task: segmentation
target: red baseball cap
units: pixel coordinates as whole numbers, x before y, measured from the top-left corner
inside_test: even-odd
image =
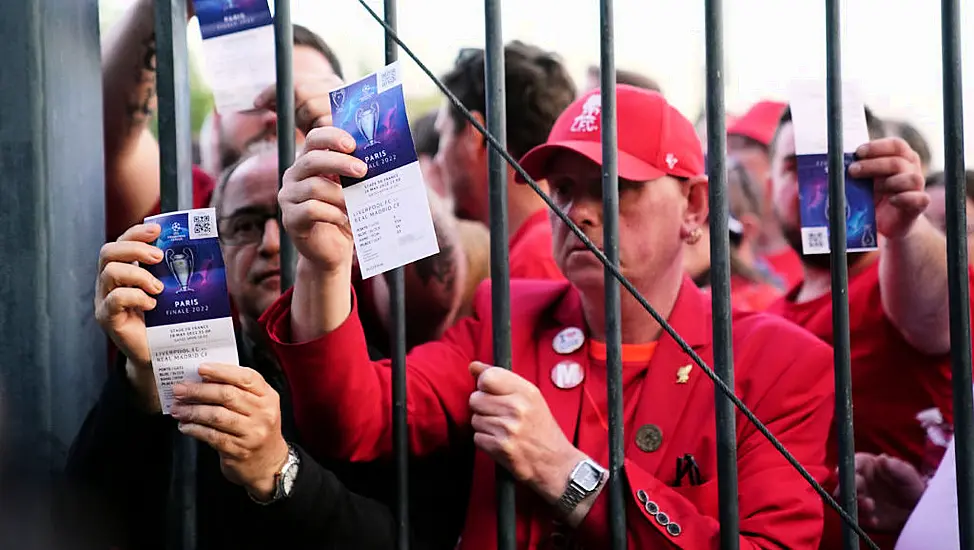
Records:
[[[737,135],[752,139],[766,146],[770,146],[782,115],[788,104],[772,101],[760,101],[752,106],[746,113],[738,118],[734,123],[730,124],[727,130],[728,135]]]
[[[618,174],[621,178],[633,181],[651,181],[667,175],[684,178],[699,176],[705,173],[704,158],[701,145],[692,123],[667,102],[659,93],[627,85],[617,85]],[[557,119],[546,143],[531,149],[519,160],[522,166],[533,179],[543,179],[551,154],[568,149],[602,165],[601,129],[601,90],[593,90],[576,99]],[[518,175],[517,181],[524,182]]]

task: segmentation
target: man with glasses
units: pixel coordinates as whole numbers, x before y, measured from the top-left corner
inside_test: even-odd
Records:
[[[228,438],[242,430],[249,434],[265,434],[244,459],[225,453],[207,451],[199,461],[200,503],[207,503],[200,520],[210,519],[203,531],[221,543],[236,539],[228,530],[236,513],[261,525],[290,525],[297,535],[321,542],[325,548],[328,541],[345,536],[349,547],[390,547],[395,529],[385,525],[394,501],[393,469],[387,464],[354,464],[323,461],[324,457],[305,454],[294,425],[288,384],[256,320],[281,295],[280,246],[277,193],[277,150],[269,143],[258,148],[226,170],[217,183],[211,204],[217,212],[228,287],[235,310],[237,346],[240,362],[250,377],[245,383],[263,392],[263,407],[244,416],[265,419],[265,423],[247,427],[213,424],[222,415],[242,412],[232,398],[225,402],[207,402],[204,409],[189,408],[176,418],[198,422]],[[144,538],[146,533],[158,533],[162,527],[169,469],[171,420],[160,415],[141,317],[119,326],[119,312],[113,309],[112,291],[137,292],[139,280],[125,279],[120,264],[143,259],[104,253],[136,243],[109,243],[103,251],[103,270],[96,303],[100,323],[121,351],[124,359],[112,373],[102,396],[77,437],[69,461],[70,478],[112,503],[109,514],[122,529],[115,542],[141,543],[132,548],[155,548]],[[243,490],[228,481],[241,479],[234,471],[265,462],[271,477],[287,465],[288,443],[299,458],[299,473],[306,463],[312,472],[294,482],[298,503],[274,507],[281,511],[269,517],[254,508]],[[461,484],[414,492],[415,532],[434,548],[452,548],[463,509],[452,506],[466,490]],[[447,261],[460,265],[452,229],[439,214],[434,217],[438,235],[442,235],[440,254],[409,265],[407,281],[435,268],[426,264]],[[410,465],[417,480],[454,467],[446,455]],[[348,506],[344,528],[325,536],[304,522],[321,522],[324,530],[335,513],[322,508]],[[387,341],[384,331],[371,325],[369,352],[373,358],[381,358]],[[375,277],[368,288],[358,278],[357,289],[364,294],[386,288],[383,277]],[[421,316],[411,316],[410,330],[432,339]],[[356,531],[364,525],[362,519],[374,516],[375,528],[359,542]],[[212,391],[236,393],[233,383],[210,384]],[[146,226],[136,225],[121,240],[132,241]],[[222,466],[224,476],[218,475],[216,455],[239,468]],[[449,528],[450,514],[458,514],[453,534]],[[220,451],[213,439],[200,439]],[[243,548],[258,548],[245,540]],[[282,502],[291,498],[289,493],[279,498]],[[380,317],[378,307],[370,318]],[[129,305],[138,310],[142,301]],[[304,542],[305,538],[284,538]]]

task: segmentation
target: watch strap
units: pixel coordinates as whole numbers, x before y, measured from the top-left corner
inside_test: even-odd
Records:
[[[569,516],[577,507],[582,500],[598,491],[605,479],[605,470],[593,461],[591,459],[585,458],[578,463],[573,469],[568,481],[568,485],[556,504],[557,510],[565,517]],[[576,478],[583,466],[592,468],[600,473],[600,480],[591,491],[587,490],[579,484]]]
[[[289,470],[300,465],[300,457],[292,445],[288,444],[288,456],[280,471],[275,474],[274,483],[274,492],[270,499],[266,501],[259,500],[249,493],[247,493],[251,500],[256,503],[264,506],[272,504],[281,500],[289,496],[290,491],[290,487],[285,487],[285,477]]]

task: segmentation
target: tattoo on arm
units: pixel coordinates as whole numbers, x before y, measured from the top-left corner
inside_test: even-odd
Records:
[[[456,280],[457,272],[456,259],[454,251],[454,244],[447,239],[438,236],[439,253],[419,261],[415,265],[416,272],[424,285],[429,285],[434,279],[437,284],[450,288],[453,287]]]
[[[143,54],[141,63],[138,68],[135,77],[137,85],[135,94],[128,100],[127,111],[131,129],[144,123],[153,115],[152,102],[155,95],[156,63],[156,42],[154,34],[144,39],[141,45]]]

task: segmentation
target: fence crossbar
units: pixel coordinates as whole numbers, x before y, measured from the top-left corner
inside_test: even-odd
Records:
[[[652,306],[648,302],[634,286],[605,256],[552,200],[510,154],[495,139],[462,103],[418,57],[364,0],[357,0],[383,28],[386,32],[418,66],[485,139],[526,182],[569,229],[653,318],[687,355],[713,382],[735,406],[809,484],[816,491],[826,504],[836,511],[842,519],[851,525],[853,529],[869,547],[875,550],[879,548],[823,487],[777,439],[770,431]]]

